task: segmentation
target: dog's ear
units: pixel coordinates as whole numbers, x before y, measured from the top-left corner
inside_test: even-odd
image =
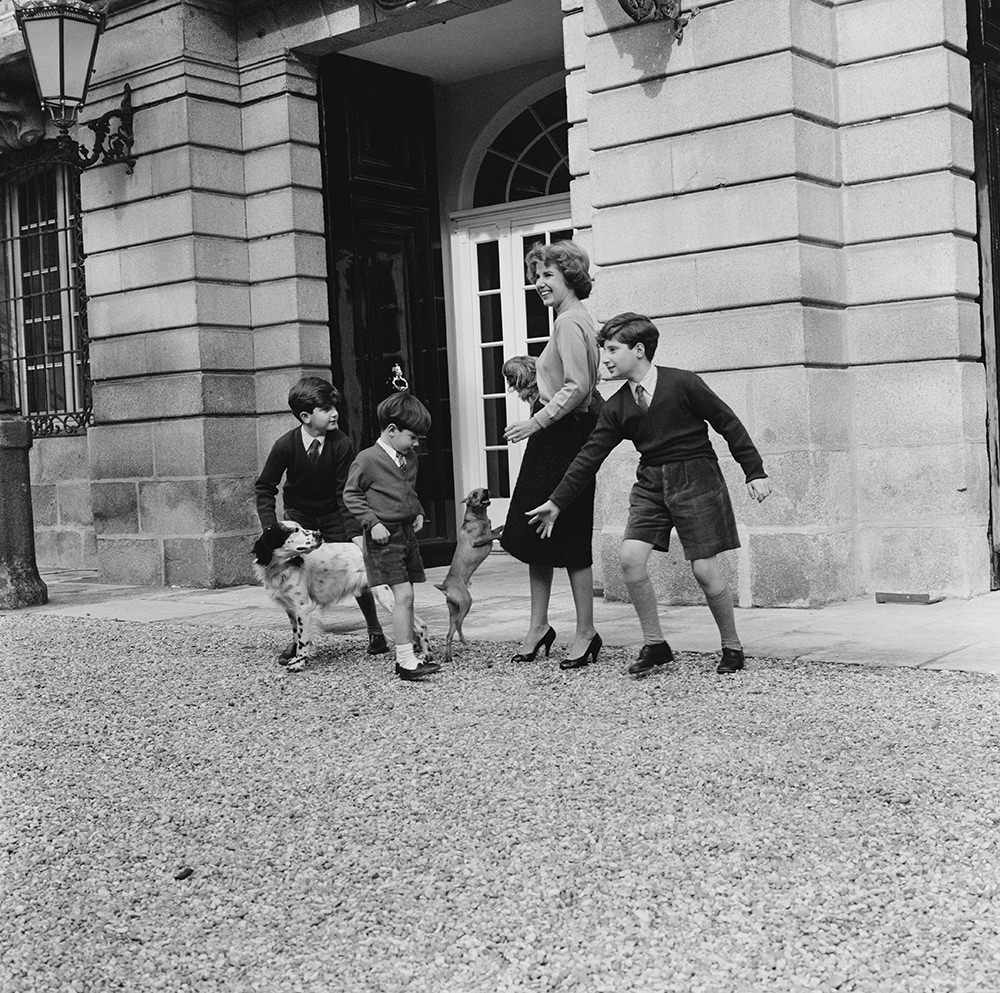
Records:
[[[253,553],[256,563],[261,566],[267,566],[271,561],[273,557],[273,548],[268,544],[266,533],[258,538],[253,547]]]
[[[284,544],[288,534],[288,529],[279,524],[274,524],[266,528],[253,546],[253,553],[258,564],[262,566],[268,565],[273,557],[274,550]]]

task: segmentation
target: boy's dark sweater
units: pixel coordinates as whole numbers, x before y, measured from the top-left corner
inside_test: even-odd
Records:
[[[276,523],[275,498],[283,476],[285,480],[282,492],[284,506],[314,517],[337,513],[341,516],[348,540],[360,534],[361,529],[344,504],[343,490],[354,454],[353,445],[347,435],[336,428],[326,433],[319,459],[315,467],[310,463],[302,438],[301,428],[296,427],[276,440],[255,485],[257,511],[263,528]]]
[[[636,403],[630,386],[627,382],[602,406],[597,425],[549,498],[560,508],[566,507],[581,491],[613,449],[624,439],[632,440],[640,455],[640,466],[656,466],[697,458],[717,459],[707,429],[709,424],[725,439],[733,456],[743,469],[747,481],[766,477],[762,459],[739,418],[707,385],[698,375],[690,371],[658,366],[656,386],[649,410],[643,413]]]

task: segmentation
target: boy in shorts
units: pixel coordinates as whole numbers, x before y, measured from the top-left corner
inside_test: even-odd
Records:
[[[354,457],[354,447],[347,435],[338,428],[340,393],[332,383],[319,377],[303,377],[289,391],[288,404],[299,425],[275,441],[255,485],[257,513],[263,530],[276,523],[276,494],[283,478],[283,517],[311,530],[319,531],[324,541],[362,544],[360,528],[343,503],[343,492],[349,467]],[[388,648],[372,592],[367,589],[356,598],[366,622],[369,643],[368,655],[385,654]],[[279,663],[286,664],[295,654],[295,641],[279,655]]]
[[[738,417],[697,375],[689,371],[652,365],[659,331],[647,317],[629,312],[612,317],[597,334],[610,378],[628,383],[605,403],[594,430],[546,503],[527,512],[543,538],[548,536],[562,508],[568,505],[596,473],[610,452],[624,439],[632,440],[640,456],[621,553],[622,574],[641,625],[644,645],[628,672],[639,675],[673,660],[672,650],[662,634],[655,593],[646,568],[651,550],[667,551],[671,529],[675,528],[721,634],[722,654],[717,673],[733,673],[745,668],[744,652],[736,631],[732,596],[716,556],[740,545],[729,495],[707,432],[708,424],[723,437],[744,472],[749,495],[759,503],[772,492],[760,455]]]
[[[376,409],[381,435],[374,445],[358,453],[350,468],[344,492],[344,502],[364,531],[365,563],[371,585],[388,584],[394,593],[393,627],[396,655],[395,672],[402,680],[413,680],[438,671],[441,665],[419,659],[413,651],[414,582],[422,582],[426,579],[416,536],[424,522],[423,510],[416,491],[418,435],[426,435],[431,425],[431,416],[421,402],[407,392],[397,392],[382,401]]]

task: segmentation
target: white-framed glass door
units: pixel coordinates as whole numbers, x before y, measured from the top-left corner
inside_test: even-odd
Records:
[[[495,527],[505,520],[526,442],[508,446],[503,437],[506,424],[529,417],[529,406],[507,390],[501,367],[512,355],[539,355],[551,333],[553,315],[526,280],[523,260],[532,245],[573,237],[568,196],[555,196],[513,205],[454,214],[452,239],[455,300],[458,389],[452,403],[458,419],[453,428],[456,467],[461,498],[474,487],[488,486],[492,498],[491,518]]]

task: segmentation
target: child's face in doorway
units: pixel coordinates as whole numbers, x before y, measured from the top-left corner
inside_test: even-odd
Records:
[[[328,408],[315,407],[309,414],[300,414],[300,419],[307,432],[314,437],[320,437],[338,426],[339,414],[336,407]]]
[[[419,446],[419,436],[410,429],[401,429],[390,423],[387,427],[384,436],[388,444],[397,452],[405,456],[409,454]]]

